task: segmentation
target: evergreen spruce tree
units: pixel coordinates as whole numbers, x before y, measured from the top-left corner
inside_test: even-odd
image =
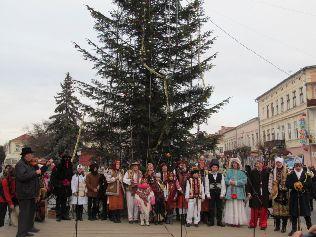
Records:
[[[111,11],[108,16],[88,6],[87,7],[95,21],[94,29],[98,32],[98,42],[87,40],[92,49],[86,49],[75,43],[75,47],[82,53],[84,58],[93,62],[99,78],[90,84],[81,83],[81,89],[86,96],[96,103],[90,110],[95,126],[91,126],[90,132],[94,135],[95,144],[103,142],[102,146],[111,147],[115,154],[127,159],[141,159],[145,162],[150,161],[157,155],[168,151],[174,156],[188,155],[192,129],[196,126],[206,121],[212,114],[217,112],[228,100],[211,106],[209,100],[213,92],[213,87],[204,83],[203,78],[204,73],[213,67],[212,60],[217,54],[207,55],[215,39],[210,31],[201,31],[202,26],[207,22],[203,9],[203,2],[199,0],[182,1],[178,0],[112,0],[116,10]]]
[[[74,149],[79,128],[78,123],[80,119],[80,103],[74,94],[75,92],[74,82],[72,78],[68,72],[62,84],[61,82],[61,92],[59,92],[55,98],[57,106],[55,110],[55,114],[50,117],[51,122],[48,126],[47,131],[51,133],[53,137],[52,142],[52,153],[56,158],[59,153],[63,152],[67,152],[71,155]]]

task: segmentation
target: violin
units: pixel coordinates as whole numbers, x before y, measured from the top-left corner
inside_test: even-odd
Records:
[[[34,158],[36,157],[32,158],[29,162],[29,164],[33,167],[34,167],[38,166],[39,162],[38,164],[38,158]]]

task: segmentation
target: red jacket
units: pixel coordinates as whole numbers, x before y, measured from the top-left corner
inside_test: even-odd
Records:
[[[5,202],[9,204],[9,205],[13,205],[13,201],[12,200],[13,196],[10,192],[10,188],[9,188],[7,179],[5,178],[3,178],[2,181],[2,185],[4,196],[4,197],[0,196],[0,203],[4,203]],[[5,199],[3,198],[5,197]]]

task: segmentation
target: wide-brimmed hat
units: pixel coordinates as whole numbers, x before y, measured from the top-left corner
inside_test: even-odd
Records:
[[[215,166],[219,167],[220,166],[219,163],[218,159],[212,159],[210,163],[210,168],[212,168],[212,166]]]
[[[140,166],[140,162],[136,161],[135,161],[131,163],[130,166],[131,167],[135,165]]]
[[[34,153],[31,148],[32,147],[23,147],[22,150],[21,155],[20,153],[21,156],[26,155],[32,153]]]

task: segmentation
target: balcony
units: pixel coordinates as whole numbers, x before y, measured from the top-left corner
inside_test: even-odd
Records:
[[[307,107],[311,107],[316,106],[316,99],[308,99],[307,102]]]

